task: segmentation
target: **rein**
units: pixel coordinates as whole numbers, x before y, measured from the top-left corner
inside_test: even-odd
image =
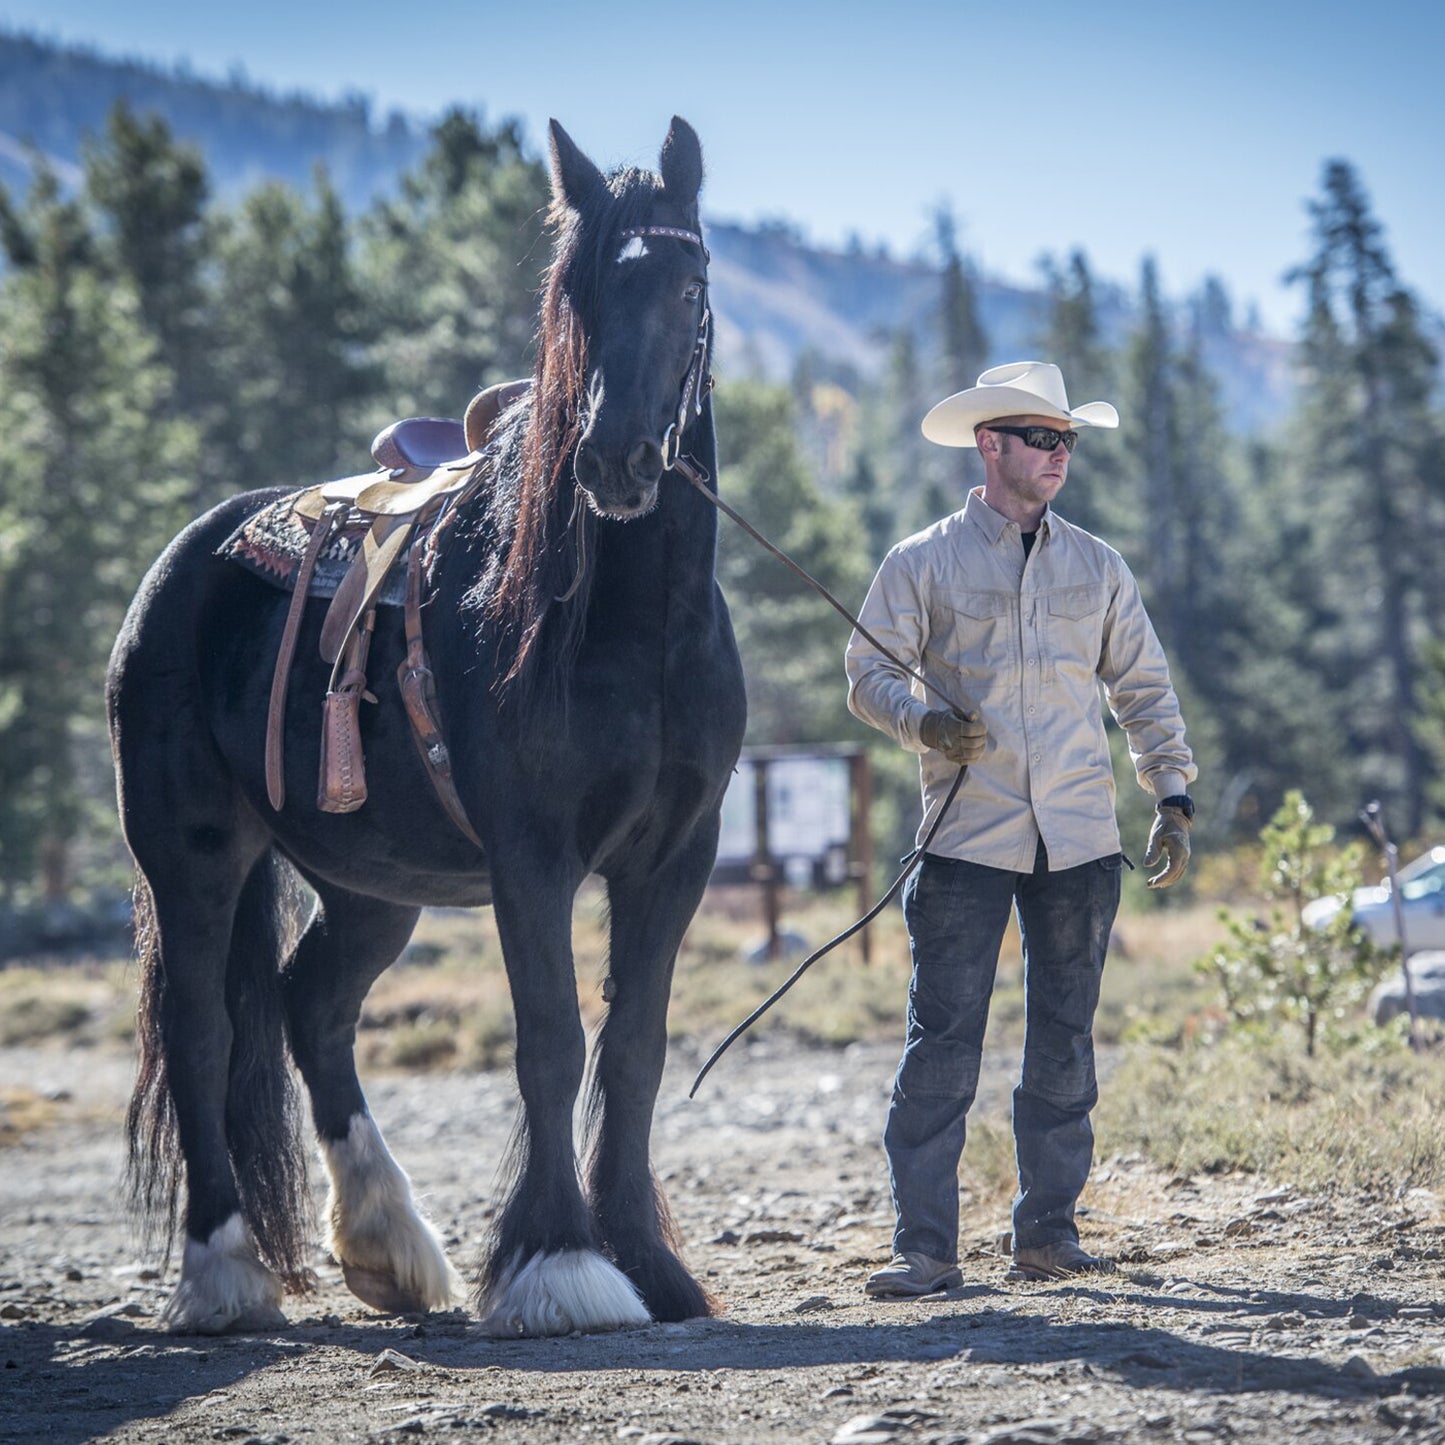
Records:
[[[786,566],[852,625],[877,651],[957,713],[967,711],[875,637],[825,586],[776,546],[709,487],[710,475],[681,451],[682,437],[691,421],[699,415],[714,383],[709,369],[712,316],[704,280],[703,306],[691,359],[682,382],[677,410],[660,441],[664,471],[676,471],[713,505]],[[699,1071],[689,1092],[690,1099],[726,1050],[769,1010],[797,983],[813,964],[865,927],[893,900],[928,849],[959,790],[968,769],[960,766],[950,789],[920,844],[905,858],[903,869],[878,902],[853,924],[802,961],[786,981],[726,1036]],[[643,226],[622,231],[622,240],[640,239],[650,236],[666,237],[697,245],[708,263],[711,257],[700,233],[669,226]],[[576,591],[581,574],[581,566],[567,599]],[[579,521],[579,548],[585,538]]]
[[[862,917],[802,961],[785,982],[726,1036],[700,1069],[688,1094],[694,1098],[700,1085],[728,1048],[768,1011],[797,983],[812,965],[865,927],[894,899],[929,848],[956,797],[968,769],[961,765],[948,793],[923,839],[905,859],[903,869],[880,899]],[[707,485],[710,479],[706,471],[687,457],[679,454],[672,467],[707,500],[792,571],[850,623],[865,640],[902,671],[928,689],[957,713],[967,711],[877,639],[827,588],[756,529]]]

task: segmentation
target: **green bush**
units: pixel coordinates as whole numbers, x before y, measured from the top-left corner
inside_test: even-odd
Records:
[[[1195,965],[1218,983],[1231,1026],[1248,1032],[1286,1019],[1301,1026],[1307,1055],[1314,1056],[1322,1026],[1341,1038],[1346,1019],[1380,975],[1395,951],[1378,949],[1352,922],[1349,907],[1338,910],[1327,922],[1313,927],[1304,922],[1304,908],[1312,899],[1350,895],[1362,882],[1363,849],[1358,844],[1336,849],[1333,827],[1315,822],[1312,809],[1299,791],[1292,791],[1261,834],[1260,890],[1273,906],[1266,917],[1237,916],[1221,910],[1230,937]]]

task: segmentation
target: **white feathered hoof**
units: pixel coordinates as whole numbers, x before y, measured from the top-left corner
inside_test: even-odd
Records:
[[[240,1215],[235,1215],[215,1230],[204,1244],[188,1238],[185,1244],[181,1282],[162,1313],[162,1322],[171,1333],[214,1335],[245,1332],[268,1332],[288,1326],[280,1307],[283,1286],[274,1273],[261,1262],[250,1230]]]
[[[462,1296],[464,1286],[446,1256],[434,1227],[417,1210],[408,1177],[391,1156],[374,1122],[365,1114],[353,1116],[346,1140],[322,1143],[322,1151],[331,1179],[329,1250],[341,1266],[348,1289],[367,1305],[385,1313],[415,1313],[448,1308]]]
[[[497,1337],[551,1336],[582,1332],[596,1332],[650,1324],[653,1319],[631,1282],[609,1261],[595,1251],[575,1250],[533,1255],[518,1268],[507,1272],[482,1302],[482,1331]]]

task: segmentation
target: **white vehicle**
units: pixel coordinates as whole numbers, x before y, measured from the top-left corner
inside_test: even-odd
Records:
[[[1445,950],[1445,846],[1436,846],[1400,869],[1397,874],[1406,940],[1411,953],[1427,950]],[[1356,889],[1350,902],[1353,920],[1378,946],[1387,947],[1400,942],[1389,881],[1380,885]],[[1303,910],[1303,922],[1310,927],[1320,927],[1331,921],[1346,904],[1344,897],[1334,896],[1311,901]]]

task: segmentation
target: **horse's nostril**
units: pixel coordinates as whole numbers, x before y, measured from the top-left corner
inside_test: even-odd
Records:
[[[574,466],[574,471],[577,482],[584,488],[590,491],[595,491],[601,478],[601,468],[599,459],[591,447],[584,445],[577,450]]]
[[[644,440],[637,443],[628,454],[627,462],[630,475],[636,481],[646,486],[652,486],[657,482],[663,472],[663,461],[660,447],[655,441]]]

